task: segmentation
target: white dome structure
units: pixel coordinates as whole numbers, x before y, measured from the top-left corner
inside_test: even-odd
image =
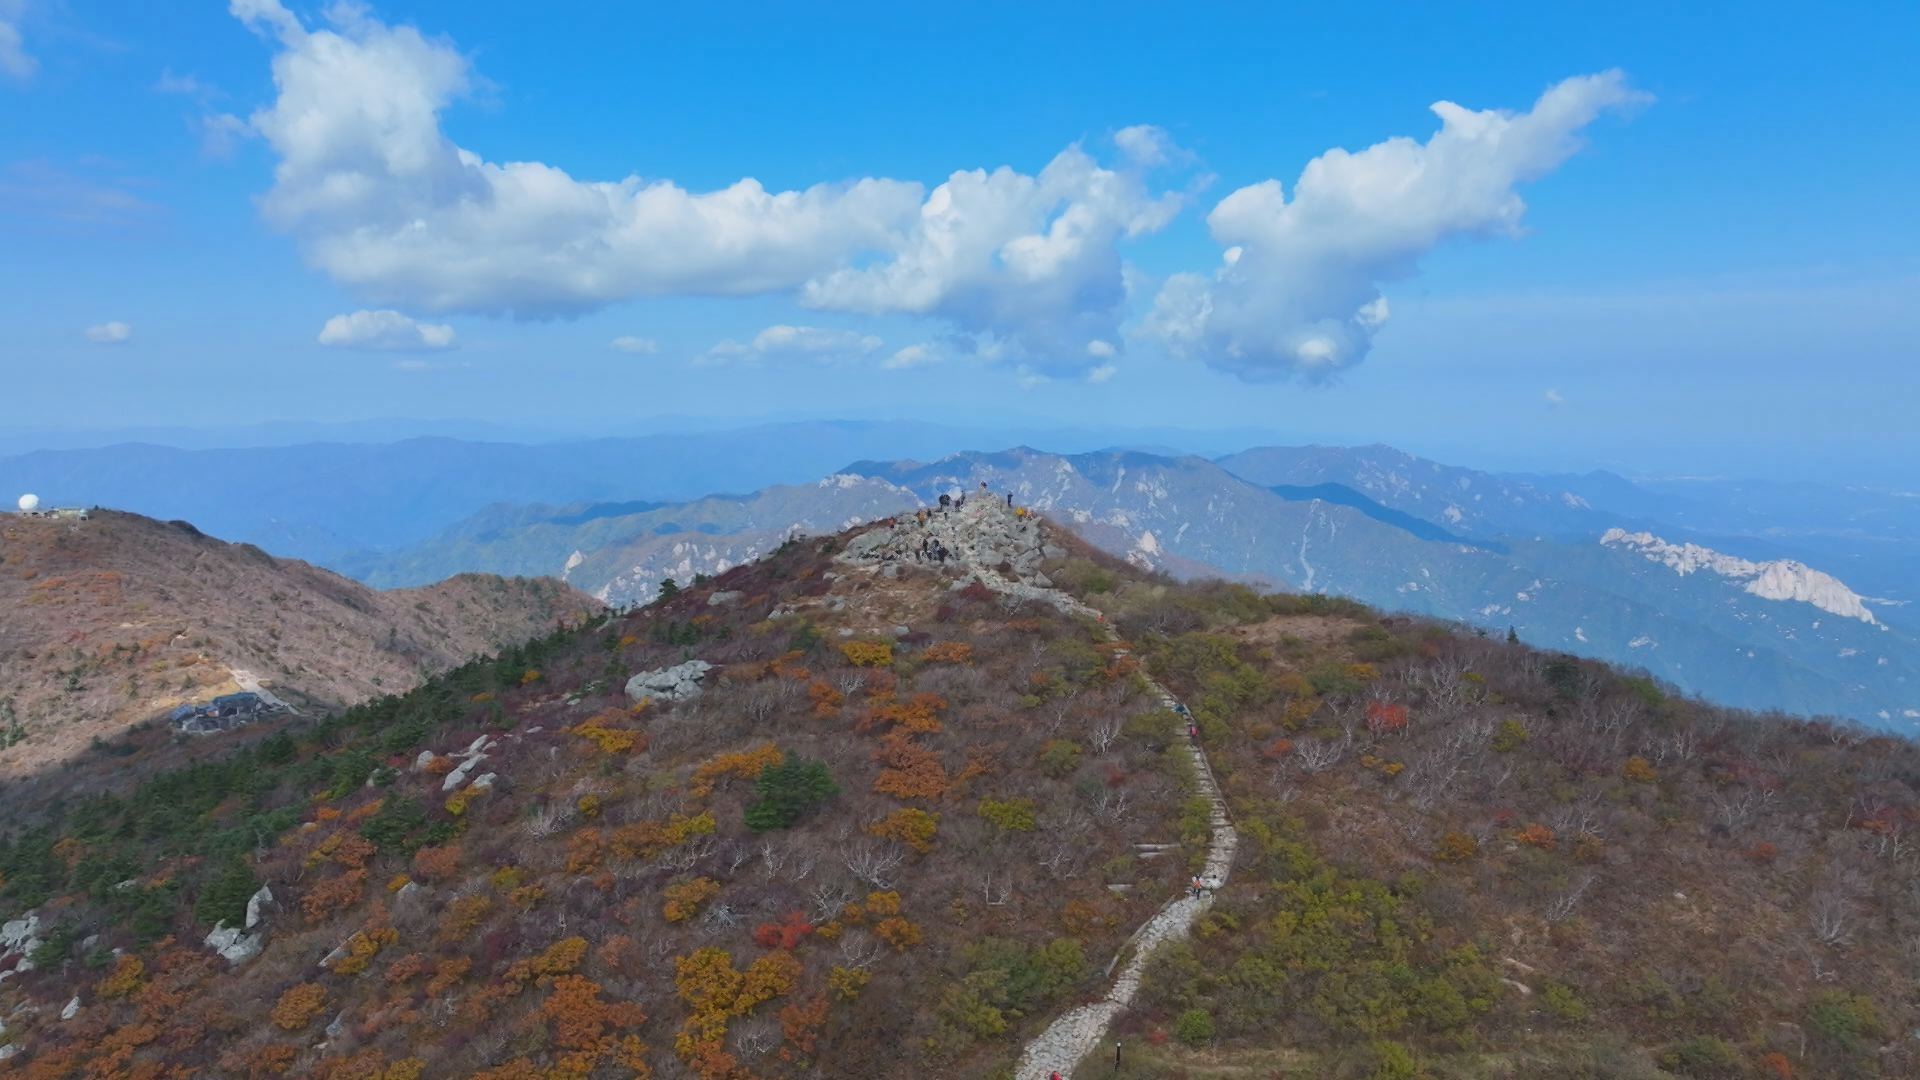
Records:
[[[38,509],[40,501],[37,495],[30,493],[19,496],[17,503],[18,509],[23,512],[32,512]]]

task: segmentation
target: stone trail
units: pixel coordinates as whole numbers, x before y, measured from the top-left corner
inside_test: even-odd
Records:
[[[1037,518],[1017,516],[999,501],[985,496],[960,509],[934,515],[925,527],[909,515],[894,526],[882,526],[856,537],[839,559],[849,564],[881,567],[913,562],[912,552],[929,533],[952,552],[948,565],[999,594],[1050,604],[1065,613],[1095,620],[1104,639],[1118,643],[1119,635],[1100,611],[1059,590],[1039,572],[1039,561],[1065,552],[1047,543]],[[1046,1080],[1054,1071],[1070,1077],[1078,1064],[1100,1046],[1115,1017],[1134,1000],[1153,952],[1162,943],[1186,936],[1196,919],[1212,905],[1215,891],[1229,880],[1238,840],[1213,771],[1201,747],[1190,741],[1187,748],[1193,762],[1196,788],[1211,803],[1210,836],[1202,877],[1210,886],[1199,897],[1184,893],[1166,904],[1136,930],[1122,950],[1124,958],[1103,998],[1064,1012],[1024,1048],[1015,1074],[1016,1080]],[[1142,671],[1142,677],[1165,709],[1178,713],[1179,702],[1170,691]],[[999,569],[1009,565],[1016,577],[1009,579]]]

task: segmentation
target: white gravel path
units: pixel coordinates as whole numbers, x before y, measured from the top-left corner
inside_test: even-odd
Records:
[[[1069,1010],[1058,1017],[1024,1049],[1015,1074],[1016,1080],[1047,1080],[1055,1071],[1069,1078],[1078,1064],[1101,1045],[1115,1017],[1133,1001],[1153,953],[1161,943],[1186,936],[1195,920],[1212,905],[1214,892],[1229,880],[1238,838],[1208,760],[1197,744],[1189,742],[1197,789],[1212,805],[1209,845],[1201,877],[1212,886],[1197,898],[1185,892],[1170,901],[1138,928],[1123,950],[1126,955],[1104,997]],[[1007,535],[1012,514],[1003,510],[998,500],[984,499],[956,514],[940,516],[933,529],[954,552],[960,567],[997,593],[1048,603],[1069,614],[1095,620],[1106,640],[1117,642],[1120,637],[1101,612],[1062,591],[1024,581],[1010,581],[995,569],[1005,553],[996,550],[993,542]],[[1167,689],[1142,671],[1142,678],[1168,711],[1176,711],[1177,701]]]

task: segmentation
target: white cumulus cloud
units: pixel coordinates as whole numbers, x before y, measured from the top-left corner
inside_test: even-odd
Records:
[[[38,61],[26,51],[24,39],[20,29],[20,22],[26,7],[25,0],[0,0],[0,73],[19,81],[24,82],[32,78],[38,67]]]
[[[880,365],[883,369],[897,370],[925,366],[939,361],[942,357],[933,347],[925,343],[919,343],[906,346],[897,350]]]
[[[692,192],[663,177],[586,181],[539,161],[491,162],[455,144],[441,128],[441,113],[474,89],[471,62],[451,42],[379,20],[360,5],[337,4],[312,28],[275,0],[230,0],[232,13],[274,45],[275,99],[248,119],[279,159],[273,186],[261,202],[269,221],[296,237],[308,259],[331,277],[381,304],[411,309],[539,316],[582,312],[636,296],[790,294],[817,309],[866,313],[909,313],[946,321],[962,333],[1009,346],[1035,363],[1085,369],[1080,344],[1091,339],[1117,340],[1125,294],[1119,241],[1161,228],[1178,210],[1179,196],[1148,191],[1139,157],[1165,156],[1172,143],[1155,129],[1129,128],[1120,140],[1125,166],[1109,169],[1074,145],[1032,176],[1007,167],[957,171],[929,192],[919,181],[869,177],[773,193],[749,177],[717,191]]]
[[[610,343],[610,347],[617,351],[637,355],[655,355],[659,350],[658,344],[654,339],[626,335],[614,338]]]
[[[1548,388],[1543,395],[1544,401],[1551,407],[1558,407],[1564,404],[1566,399],[1562,393],[1556,388]]]
[[[1117,367],[1112,364],[1102,364],[1089,371],[1086,378],[1089,383],[1096,384],[1103,384],[1111,380],[1117,373]]]
[[[867,355],[879,350],[885,343],[876,336],[853,331],[781,324],[764,328],[748,342],[725,340],[708,349],[698,360],[703,363],[715,364],[738,360],[802,358],[835,359]]]
[[[115,320],[87,327],[83,332],[88,341],[95,343],[115,345],[124,343],[130,340],[132,333],[131,325],[122,321]]]
[[[322,346],[373,351],[430,352],[456,348],[455,332],[450,325],[419,322],[397,311],[389,310],[362,310],[329,318],[316,338]]]
[[[805,284],[800,296],[812,307],[867,313],[903,313],[944,319],[962,332],[1002,341],[1040,371],[1080,371],[1086,368],[1085,341],[1118,339],[1127,294],[1119,242],[1164,228],[1180,208],[1179,194],[1151,192],[1141,172],[1107,169],[1077,145],[1060,153],[1034,177],[1009,169],[957,171],[930,193],[893,257],[870,266],[842,268]]]
[[[1463,236],[1517,234],[1525,208],[1515,186],[1545,176],[1580,148],[1579,132],[1604,112],[1651,100],[1628,86],[1620,71],[1567,79],[1548,89],[1526,113],[1467,109],[1445,100],[1431,106],[1442,127],[1425,142],[1395,137],[1358,152],[1331,149],[1307,164],[1288,200],[1279,181],[1271,179],[1233,191],[1207,217],[1211,234],[1225,249],[1213,274],[1175,274],[1162,286],[1146,329],[1169,347],[1249,380],[1328,377],[1363,360],[1388,313],[1379,285],[1412,274],[1422,256],[1446,240]]]

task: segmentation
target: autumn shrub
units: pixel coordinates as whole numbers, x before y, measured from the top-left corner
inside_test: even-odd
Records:
[[[814,928],[803,912],[793,911],[780,921],[760,924],[754,931],[754,942],[762,947],[789,950],[796,948],[805,938],[813,933]]]
[[[116,960],[113,971],[96,985],[95,992],[103,999],[127,998],[143,985],[146,973],[146,964],[137,956],[127,952]]]
[[[973,647],[969,643],[953,641],[944,641],[929,645],[920,655],[922,660],[928,663],[963,664],[971,663],[973,656]]]
[[[1657,770],[1646,758],[1636,755],[1627,759],[1622,768],[1622,776],[1628,781],[1634,783],[1648,784],[1656,782],[1659,777]]]
[[[1707,1080],[1731,1080],[1748,1075],[1739,1051],[1723,1040],[1709,1035],[1697,1035],[1674,1045],[1661,1055],[1661,1064],[1682,1076]]]
[[[859,667],[889,667],[893,662],[892,642],[879,640],[862,640],[843,643],[839,649],[850,664]]]
[[[1550,851],[1557,846],[1556,835],[1552,829],[1542,824],[1532,823],[1519,830],[1512,836],[1517,843]]]
[[[717,755],[696,768],[689,782],[688,789],[691,795],[701,798],[711,795],[720,780],[729,777],[751,780],[757,779],[762,772],[783,761],[784,754],[775,744],[767,743],[748,750]]]
[[[619,710],[610,710],[596,715],[566,730],[593,743],[602,753],[615,754],[645,751],[648,737],[643,732],[613,725],[624,718]]]
[[[301,909],[311,923],[321,923],[359,902],[362,897],[368,873],[363,869],[354,869],[314,884],[301,899]]]
[[[856,1000],[871,978],[871,973],[864,969],[849,968],[844,966],[833,966],[828,973],[828,985],[835,996],[844,1001]]]
[[[904,951],[920,943],[922,939],[921,930],[914,924],[903,917],[895,916],[878,921],[873,928],[874,934],[897,950]]]
[[[1037,827],[1037,818],[1035,805],[1032,799],[1018,798],[999,799],[987,798],[981,800],[977,808],[978,815],[1005,832],[1033,832]]]
[[[895,732],[885,736],[872,758],[883,767],[873,783],[873,791],[903,799],[937,800],[947,793],[953,781],[936,753],[914,742],[908,736]]]
[[[1478,842],[1472,835],[1459,831],[1449,831],[1441,837],[1433,856],[1439,862],[1462,862],[1473,858],[1478,852]]]
[[[696,877],[669,885],[663,892],[664,901],[662,911],[663,917],[670,922],[681,922],[693,917],[703,905],[721,892],[719,883],[705,877]]]
[[[627,860],[650,858],[682,845],[695,837],[714,834],[718,823],[710,811],[695,815],[673,814],[666,822],[642,821],[619,827],[612,832],[609,845],[616,858]]]
[[[1514,718],[1501,721],[1489,744],[1494,751],[1500,753],[1511,753],[1517,751],[1529,741],[1530,735],[1524,724]]]
[[[326,1007],[327,993],[324,987],[316,983],[302,983],[288,989],[280,997],[271,1011],[270,1018],[277,1027],[289,1032],[304,1029]]]
[[[1173,1031],[1176,1037],[1191,1047],[1199,1047],[1211,1043],[1215,1036],[1215,1026],[1213,1018],[1205,1009],[1193,1008],[1183,1012],[1176,1018]]]
[[[458,844],[438,847],[428,846],[419,848],[414,854],[412,865],[414,875],[423,880],[435,882],[449,880],[458,870],[462,852]]]
[[[1365,712],[1365,720],[1368,730],[1377,737],[1383,736],[1402,731],[1408,726],[1410,717],[1408,708],[1403,704],[1375,700],[1368,702]]]
[[[868,833],[878,838],[894,840],[905,845],[922,854],[931,851],[939,820],[938,815],[916,808],[902,808],[869,826]]]
[[[1069,775],[1077,768],[1081,753],[1081,747],[1072,741],[1055,739],[1048,742],[1042,747],[1038,759],[1039,768],[1046,775],[1055,779],[1061,779]]]
[[[813,813],[840,791],[823,762],[794,757],[785,759],[764,769],[755,780],[756,798],[745,806],[745,822],[753,832],[790,828]]]

